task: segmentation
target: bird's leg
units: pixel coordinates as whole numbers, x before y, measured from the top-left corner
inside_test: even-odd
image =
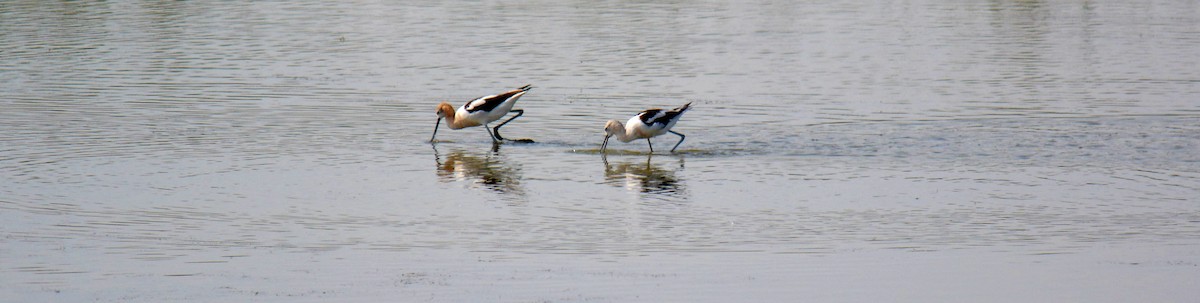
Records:
[[[651,155],[653,152],[653,148],[652,144],[650,140],[650,138],[646,138],[650,151]]]
[[[513,112],[517,113],[516,115],[508,119],[500,124],[494,128],[495,138],[500,140],[504,140],[504,139],[500,134],[498,130],[503,126],[513,120],[523,115],[524,112],[523,109],[514,109],[510,111]]]
[[[499,141],[502,140],[497,138],[498,134],[493,134],[492,130],[485,124],[483,128],[488,132],[490,137],[494,143]]]
[[[672,149],[671,152],[674,153],[675,149],[684,141],[685,137],[685,135],[678,133],[674,131],[668,131],[671,133],[680,136],[680,140],[677,143]]]

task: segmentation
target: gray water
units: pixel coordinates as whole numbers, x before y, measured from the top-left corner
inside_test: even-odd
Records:
[[[1200,15],[1200,5],[1186,1],[883,1],[694,1],[366,3],[320,2],[77,2],[7,1],[0,4],[0,259],[0,300],[7,302],[433,301],[438,302],[886,301],[1185,302],[1200,296]],[[504,127],[504,135],[538,142],[492,145],[483,129],[440,130],[437,144],[429,144],[437,102],[461,103],[526,84],[536,87],[517,103],[527,114]],[[694,102],[674,130],[688,136],[677,154],[664,152],[678,139],[671,135],[655,138],[652,155],[643,141],[612,143],[607,157],[598,153],[604,120],[627,118],[645,108],[678,106]]]

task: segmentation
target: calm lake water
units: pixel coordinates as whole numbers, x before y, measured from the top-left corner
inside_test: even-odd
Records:
[[[0,258],[0,302],[297,302],[716,302],[749,301],[1187,302],[1200,296],[1200,7],[1192,1],[764,1],[295,2],[107,2],[7,1],[0,4]],[[437,102],[461,103],[528,84],[536,87],[517,103],[527,113],[504,128],[506,137],[534,139],[538,143],[493,145],[481,128],[440,131],[438,144],[429,144]],[[652,156],[643,142],[613,143],[608,157],[597,153],[606,120],[624,120],[644,108],[677,106],[695,102],[674,129],[688,136],[677,154],[664,153],[677,137],[659,136]]]

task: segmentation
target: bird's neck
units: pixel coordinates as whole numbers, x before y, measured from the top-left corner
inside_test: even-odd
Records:
[[[464,127],[462,126],[461,125],[461,120],[456,117],[455,113],[452,111],[448,113],[447,113],[445,117],[443,118],[445,119],[448,126],[452,129],[459,129]]]
[[[633,141],[635,138],[633,136],[629,136],[626,134],[620,134],[616,137],[619,141],[627,143]]]
[[[620,130],[622,130],[621,131],[614,134],[615,136],[619,141],[627,143],[636,139],[636,136],[632,136],[630,133],[630,129],[625,128],[623,124]]]
[[[469,127],[477,126],[481,124],[476,121],[469,119],[462,119],[462,117],[456,116],[453,111],[444,118],[448,121],[447,122],[451,129],[459,129]]]

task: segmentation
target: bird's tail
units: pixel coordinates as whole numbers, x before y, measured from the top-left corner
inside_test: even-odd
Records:
[[[688,103],[676,108],[671,111],[676,112],[677,112],[681,113],[689,109],[692,102],[688,102]]]
[[[531,84],[528,84],[519,88],[518,89],[522,91],[527,91],[533,88]]]

